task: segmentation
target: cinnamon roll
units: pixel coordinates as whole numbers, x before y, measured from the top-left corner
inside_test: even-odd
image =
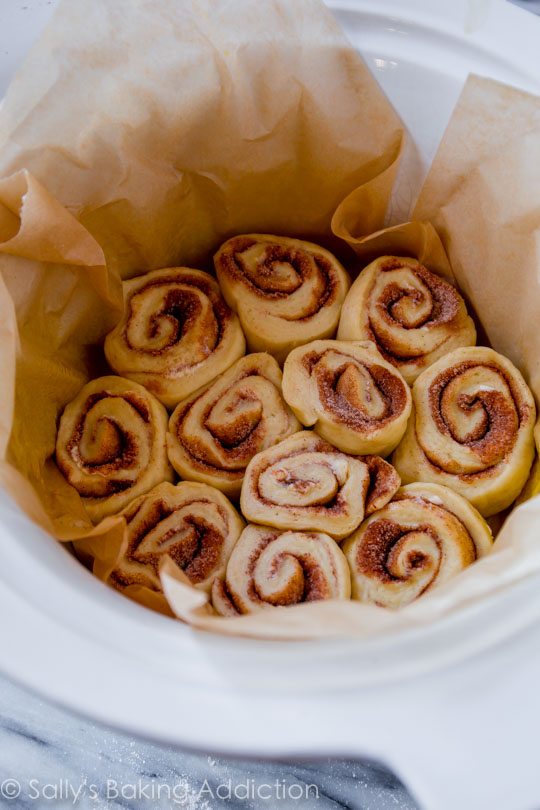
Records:
[[[474,507],[464,498],[446,487],[433,484],[416,483],[402,487],[390,503],[366,519],[358,529],[342,545],[351,570],[353,599],[389,608],[399,608],[405,606],[430,589],[447,581],[489,551],[492,545],[492,536],[489,527]]]
[[[343,451],[354,455],[373,454],[387,455],[396,447],[403,435],[411,409],[410,389],[396,369],[381,356],[372,342],[351,342],[328,340],[318,340],[293,350],[284,364],[283,395],[302,424],[309,427],[313,426],[319,435]]]
[[[359,458],[342,453],[311,431],[302,431],[286,439],[277,445],[258,454],[248,463],[241,493],[241,510],[248,521],[283,529],[325,532],[337,540],[346,537],[360,524],[364,516],[387,503],[399,487],[399,477],[392,466],[377,456]]]
[[[315,244],[294,239],[268,235],[250,234],[235,237],[224,243],[215,256],[216,273],[224,296],[230,307],[238,314],[245,333],[250,351],[268,351],[282,364],[291,349],[316,338],[332,337],[338,325],[340,309],[350,283],[346,271],[332,254]]]
[[[212,588],[212,601],[217,612],[224,616],[252,613],[278,606],[288,606],[305,602],[334,599],[349,599],[351,590],[350,572],[346,558],[337,543],[325,533],[291,531],[281,532],[270,527],[247,525],[233,550],[227,565],[225,580],[215,579]]]
[[[217,283],[210,275],[199,270],[182,267],[156,270],[123,283],[124,313],[122,320],[106,338],[104,348],[108,362],[117,373],[141,383],[168,407],[172,407],[224,371],[245,352],[245,340],[237,317],[229,308],[221,296]]]
[[[535,449],[533,434],[535,415],[534,399],[521,374],[508,359],[486,347],[470,347],[457,350],[445,356],[420,375],[413,386],[413,413],[402,441],[394,453],[393,461],[405,484],[419,480],[447,485],[465,497],[485,516],[491,516],[509,506],[519,494],[526,481],[533,461]]]
[[[127,538],[108,577],[108,583],[121,590],[134,586],[142,586],[160,592],[159,564],[166,555],[181,569],[195,587],[209,592],[215,578],[223,577],[230,554],[242,531],[244,524],[239,514],[225,496],[213,487],[193,482],[182,482],[176,485],[164,482],[133,502],[121,513],[127,521]]]
[[[167,438],[169,458],[175,469],[183,478],[211,484],[232,497],[238,497],[247,464],[255,454],[277,443],[299,429],[300,425],[281,396],[281,371],[275,359],[264,352],[243,357],[210,385],[179,404],[171,416]]]
[[[56,462],[67,481],[77,490],[92,521],[96,522],[119,511],[135,498],[159,483],[172,480],[173,472],[168,461],[166,449],[166,436],[168,416],[166,410],[145,388],[134,382],[113,376],[107,376],[93,380],[83,387],[75,399],[66,406],[60,420],[56,444]]]
[[[412,258],[384,256],[368,265],[352,285],[343,305],[338,332],[338,340],[373,340],[383,356],[399,370],[410,385],[422,371],[445,354],[459,347],[475,345],[477,332],[461,296],[454,287]]]

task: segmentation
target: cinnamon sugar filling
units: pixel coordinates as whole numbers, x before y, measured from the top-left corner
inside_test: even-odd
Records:
[[[313,273],[317,273],[317,285],[308,308],[294,316],[281,316],[284,320],[299,321],[308,320],[326,306],[334,302],[337,292],[337,286],[333,267],[330,261],[322,255],[312,254],[299,248],[284,245],[268,243],[259,243],[254,240],[243,237],[230,240],[227,250],[220,254],[219,261],[223,269],[229,276],[246,285],[254,295],[268,301],[285,299],[299,289],[302,285]],[[264,256],[256,261],[256,274],[243,259],[243,255],[247,250],[259,244],[264,244]]]
[[[407,403],[407,391],[405,383],[394,373],[379,365],[362,363],[355,358],[340,352],[343,356],[343,364],[331,372],[320,362],[326,353],[311,352],[303,358],[304,366],[315,379],[320,399],[324,407],[336,419],[356,429],[380,428],[402,413]],[[373,381],[374,389],[384,404],[384,411],[382,415],[372,416],[366,409],[370,404],[369,399],[365,402],[358,389],[356,375],[360,366],[367,371]]]
[[[218,505],[203,499],[184,502],[172,508],[162,499],[153,503],[143,521],[134,529],[133,522],[142,508],[142,504],[135,512],[125,514],[128,520],[129,542],[124,556],[127,562],[150,567],[157,577],[160,561],[165,552],[195,585],[209,577],[219,562],[224,542],[224,537],[211,521],[207,521],[199,516],[195,518],[185,517],[179,520],[178,526],[174,526],[160,534],[158,543],[162,550],[141,551],[140,547],[147,535],[159,528],[159,524],[180,510],[184,511],[192,504],[210,504],[217,509],[220,516],[226,522],[226,515]],[[131,584],[149,584],[143,572],[126,570],[120,564],[111,575],[111,579],[124,587]],[[178,543],[171,542],[178,535]]]
[[[430,414],[440,433],[463,445],[470,447],[487,469],[500,463],[512,450],[522,421],[528,416],[529,406],[521,400],[512,380],[501,367],[494,364],[465,361],[442,371],[431,384],[428,395]],[[496,390],[479,390],[473,394],[459,394],[456,404],[464,414],[477,414],[476,423],[467,434],[459,433],[456,426],[452,422],[447,392],[448,385],[466,371],[473,368],[487,368],[502,377],[512,395],[510,400],[504,393]],[[459,474],[460,478],[470,479],[489,474],[489,469],[473,473]],[[436,453],[424,448],[424,452],[432,464],[436,467],[440,466]]]

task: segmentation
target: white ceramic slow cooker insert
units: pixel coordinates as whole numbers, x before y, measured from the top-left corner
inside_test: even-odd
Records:
[[[29,521],[5,495],[0,492],[0,612],[0,668],[9,675],[51,699],[96,720],[150,738],[210,752],[259,756],[368,756],[382,761],[396,771],[427,810],[532,810],[540,805],[536,745],[540,708],[540,577],[531,577],[500,595],[423,629],[367,641],[350,640],[284,643],[225,638],[201,633],[136,605],[91,576],[66,550]],[[480,73],[540,94],[540,20],[500,0],[327,0],[341,24],[372,69],[414,137],[424,169],[428,167],[468,72]],[[0,25],[11,39],[9,58],[0,63],[0,88],[26,50],[33,25],[36,32],[52,8],[29,3],[23,35],[18,35],[23,17],[0,8]],[[405,210],[411,200],[401,200],[398,204]]]

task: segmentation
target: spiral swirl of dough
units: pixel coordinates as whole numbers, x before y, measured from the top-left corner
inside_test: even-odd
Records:
[[[224,296],[230,307],[238,313],[250,351],[269,351],[281,364],[292,349],[313,339],[333,336],[338,324],[340,309],[350,283],[346,271],[333,255],[319,246],[299,240],[269,235],[251,234],[232,238],[222,245],[215,257],[216,272]]]
[[[212,601],[217,612],[225,616],[252,613],[278,606],[288,606],[310,601],[350,598],[351,585],[349,569],[346,558],[337,543],[326,534],[289,531],[282,533],[270,527],[249,525],[244,530],[230,557],[227,567],[225,580],[216,579],[212,588]]]
[[[237,317],[225,303],[215,280],[207,272],[181,267],[157,270],[124,282],[124,314],[122,320],[106,338],[104,348],[108,362],[116,372],[145,386],[167,407],[172,407],[223,372],[245,352],[245,340]]]
[[[343,305],[338,332],[338,340],[371,340],[375,342],[381,354],[399,370],[410,385],[422,371],[442,356],[456,348],[474,345],[476,341],[476,331],[462,298],[454,287],[413,259],[407,258],[384,256],[371,263],[361,273],[352,286]]]
[[[388,455],[396,446],[404,434],[411,409],[410,389],[396,369],[381,356],[372,342],[353,342],[322,340],[312,342],[291,352],[285,363],[283,381],[283,395],[302,424],[308,427],[313,426],[319,435],[343,451],[354,455],[373,454]]]
[[[209,386],[178,405],[171,417],[167,439],[169,458],[177,472],[185,479],[200,481],[213,485],[231,497],[239,497],[246,466],[255,454],[275,444],[298,430],[299,424],[283,399],[281,393],[281,372],[275,359],[264,352],[243,357]]]
[[[204,484],[192,482],[182,482],[176,485],[164,482],[133,502],[121,513],[127,521],[127,540],[107,581],[121,590],[135,585],[144,586],[154,591],[161,591],[159,565],[164,556],[170,557],[196,588],[210,591],[213,579],[223,577],[230,554],[242,531],[244,523],[234,507],[221,492]]]
[[[413,413],[402,441],[394,453],[393,461],[405,484],[420,480],[448,486],[465,497],[485,516],[490,516],[508,507],[518,495],[526,481],[533,461],[535,449],[533,433],[536,411],[533,396],[520,373],[509,360],[491,349],[483,347],[467,347],[450,353],[426,370],[413,385]]]
[[[433,484],[416,483],[402,487],[392,501],[365,520],[359,528],[342,545],[351,570],[353,599],[389,608],[399,608],[408,604],[430,589],[447,581],[489,551],[492,545],[492,536],[489,527],[474,507],[464,498],[446,487]]]
[[[67,481],[77,490],[82,499],[90,519],[94,522],[119,511],[135,498],[163,481],[172,480],[173,472],[168,462],[166,449],[167,411],[145,388],[134,382],[113,376],[107,376],[93,380],[83,387],[75,399],[66,406],[60,420],[56,444],[56,462]]]
[[[360,523],[365,515],[388,502],[400,485],[399,477],[392,466],[377,456],[355,457],[342,453],[311,431],[301,431],[255,456],[247,467],[241,494],[241,509],[247,520],[281,529],[324,532],[337,539],[346,538]]]

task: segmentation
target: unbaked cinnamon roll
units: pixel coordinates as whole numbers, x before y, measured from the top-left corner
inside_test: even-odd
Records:
[[[308,427],[313,426],[317,433],[343,451],[355,455],[374,454],[387,455],[396,447],[403,435],[411,409],[410,389],[398,371],[381,356],[372,342],[352,342],[328,340],[318,340],[293,350],[284,364],[283,395],[302,424]]]
[[[168,461],[166,447],[166,436],[168,416],[166,410],[145,388],[134,382],[112,375],[93,380],[83,387],[75,399],[66,406],[60,420],[56,444],[56,462],[68,482],[77,490],[92,521],[96,522],[121,510],[125,505],[160,482],[173,480],[173,472]]]
[[[245,340],[237,317],[229,308],[223,299],[216,281],[208,274],[199,270],[181,267],[161,269],[124,282],[124,314],[122,320],[106,338],[104,348],[108,362],[117,373],[141,383],[168,407],[172,407],[224,371],[245,352]]]
[[[256,353],[242,358],[210,385],[179,404],[171,416],[167,438],[169,458],[174,467],[183,478],[208,483],[218,488],[231,497],[239,497],[246,466],[255,454],[278,443],[301,427],[281,396],[281,371],[275,359],[266,353]]]
[[[351,570],[353,599],[389,608],[403,607],[437,585],[447,581],[489,551],[492,545],[492,536],[489,527],[474,507],[464,498],[446,487],[433,484],[416,483],[402,487],[390,503],[366,519],[358,529],[342,545]]]
[[[509,506],[519,494],[527,479],[535,453],[533,433],[536,411],[533,397],[521,374],[508,359],[486,347],[469,347],[454,351],[435,363],[418,378],[413,387],[413,413],[402,441],[394,453],[393,461],[404,483],[421,480],[446,485],[463,495],[485,516],[491,516]]]
[[[108,578],[109,583],[122,590],[132,586],[143,586],[155,591],[161,591],[159,564],[166,555],[181,569],[195,587],[209,591],[214,579],[223,577],[230,554],[242,531],[244,524],[239,514],[225,496],[213,487],[193,482],[182,482],[176,485],[164,482],[133,502],[121,513],[127,521],[127,540]]]
[[[350,283],[346,271],[334,256],[326,250],[314,244],[290,238],[257,234],[236,236],[224,243],[215,256],[215,267],[223,294],[230,307],[238,314],[245,333],[250,351],[269,351],[281,364],[293,348],[316,338],[332,337],[338,325],[340,309]]]
[[[250,521],[281,529],[322,531],[337,539],[346,538],[360,523],[365,515],[386,504],[399,487],[399,477],[392,466],[377,456],[354,457],[341,452],[311,431],[302,431],[286,439],[279,444],[256,455],[247,466],[241,494],[241,508],[245,517]]]
[[[212,587],[212,599],[214,607],[219,614],[226,616],[252,613],[278,606],[289,606],[305,602],[335,599],[349,599],[351,591],[350,573],[346,558],[337,543],[326,534],[291,531],[281,532],[271,527],[248,525],[233,550],[227,566],[225,580],[216,579]]]
[[[461,296],[454,287],[412,258],[384,256],[371,263],[361,273],[352,286],[343,305],[338,332],[338,340],[373,340],[381,354],[399,370],[410,385],[422,371],[442,356],[455,348],[474,345],[476,341],[476,330]]]

